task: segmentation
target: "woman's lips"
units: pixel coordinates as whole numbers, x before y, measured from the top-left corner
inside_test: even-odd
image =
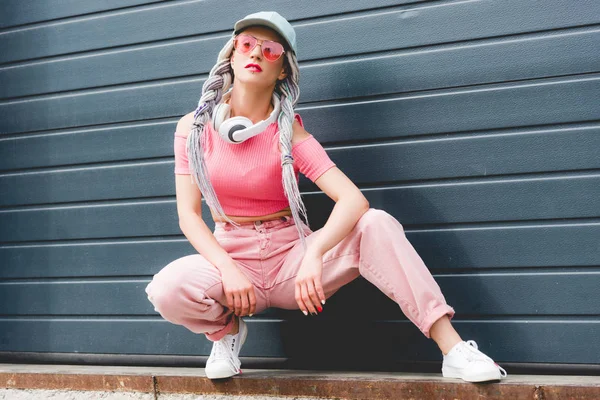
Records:
[[[251,71],[256,72],[261,72],[262,70],[259,65],[254,64],[250,64],[245,67],[245,68]]]

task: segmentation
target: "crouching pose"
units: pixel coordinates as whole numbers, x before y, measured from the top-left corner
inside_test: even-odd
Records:
[[[344,285],[361,275],[393,300],[425,336],[434,339],[443,354],[442,376],[474,381],[500,380],[507,373],[478,349],[475,342],[462,340],[449,321],[454,314],[428,269],[407,239],[400,223],[385,211],[371,207],[362,193],[332,161],[316,138],[304,129],[302,118],[294,109],[299,97],[296,39],[293,27],[277,12],[261,12],[247,16],[235,23],[233,35],[222,50],[204,85],[197,109],[181,118],[174,134],[177,209],[181,230],[199,253],[174,260],[157,273],[146,289],[149,299],[163,318],[197,333],[202,333],[214,343],[205,371],[210,379],[230,377],[240,372],[239,353],[249,332],[243,318],[271,307],[301,310],[305,315],[322,312],[328,298]],[[304,174],[336,203],[323,228],[313,232],[306,223],[306,212],[298,190],[298,173]],[[216,224],[212,232],[201,218],[201,196],[206,200]]]

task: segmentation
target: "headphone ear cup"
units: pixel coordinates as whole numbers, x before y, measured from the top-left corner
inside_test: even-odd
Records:
[[[233,143],[239,143],[244,140],[235,140],[233,134],[238,131],[242,130],[246,130],[254,125],[251,120],[245,117],[240,116],[236,116],[228,119],[222,122],[218,130],[219,134],[222,138],[228,142]]]

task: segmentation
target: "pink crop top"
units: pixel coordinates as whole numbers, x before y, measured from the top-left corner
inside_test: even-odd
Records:
[[[271,123],[264,131],[240,144],[231,144],[220,138],[209,121],[204,127],[206,135],[205,161],[212,185],[225,213],[231,216],[258,216],[271,214],[290,206],[285,195],[282,182],[281,155],[279,145],[278,122]],[[293,145],[292,154],[297,181],[300,172],[313,182],[325,172],[336,165],[329,157],[319,142],[311,135],[306,139]],[[174,135],[175,174],[190,174],[187,155],[187,133],[176,131]],[[295,118],[304,127],[300,114],[295,114]]]

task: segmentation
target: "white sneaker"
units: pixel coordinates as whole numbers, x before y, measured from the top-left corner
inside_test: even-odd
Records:
[[[494,380],[499,380],[507,375],[506,371],[485,354],[478,350],[478,346],[472,339],[466,342],[462,341],[457,344],[443,357],[442,372],[443,377],[454,378],[460,378],[469,382],[480,382]]]
[[[227,334],[220,340],[214,342],[210,355],[205,367],[206,376],[210,379],[216,379],[227,378],[241,373],[240,367],[241,363],[239,359],[239,353],[246,339],[247,333],[247,327],[245,322],[239,317],[239,331],[236,335]]]

